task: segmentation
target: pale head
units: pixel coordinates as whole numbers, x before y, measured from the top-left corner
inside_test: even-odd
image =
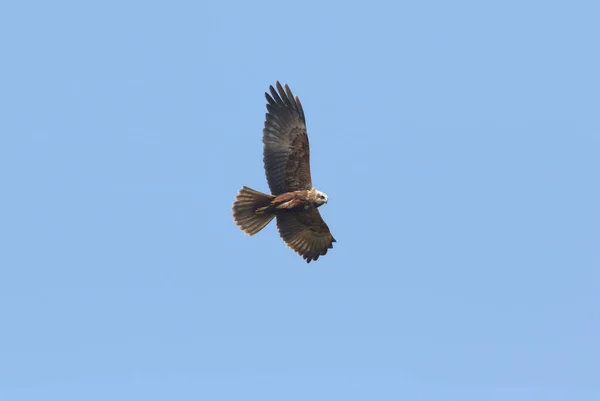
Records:
[[[309,197],[315,207],[318,207],[328,202],[328,196],[324,193],[315,189],[316,188],[312,188],[309,192]]]

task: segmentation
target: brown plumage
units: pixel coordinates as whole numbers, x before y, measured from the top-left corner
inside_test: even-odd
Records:
[[[288,85],[283,86],[277,81],[276,88],[270,85],[270,93],[265,93],[267,101],[267,112],[263,133],[264,155],[263,159],[267,179],[272,196],[244,186],[239,192],[233,205],[233,216],[236,223],[247,235],[253,235],[260,231],[276,216],[280,235],[287,245],[309,262],[326,254],[336,241],[331,234],[327,225],[322,218],[317,208],[327,202],[327,195],[313,188],[310,170],[310,153],[303,108],[298,97],[294,97]]]

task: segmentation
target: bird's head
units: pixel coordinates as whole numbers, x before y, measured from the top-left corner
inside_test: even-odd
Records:
[[[318,207],[328,202],[328,196],[324,193],[313,188],[314,192],[314,201],[313,201],[316,207]]]

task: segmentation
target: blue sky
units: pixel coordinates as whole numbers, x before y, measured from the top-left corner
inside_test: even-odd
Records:
[[[5,400],[454,400],[600,400],[600,230],[600,118],[600,27],[598,2],[311,2],[57,2],[9,2],[0,6],[0,248],[0,399]],[[280,241],[273,223],[255,237],[246,237],[231,220],[231,202],[243,184],[266,192],[261,139],[265,108],[264,91],[277,80],[288,83],[304,104],[311,146],[313,183],[330,197],[322,213],[338,242],[328,254],[309,266]]]

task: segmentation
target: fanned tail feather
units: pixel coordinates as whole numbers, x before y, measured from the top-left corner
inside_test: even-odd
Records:
[[[257,209],[267,207],[275,197],[252,189],[245,186],[244,185],[237,195],[233,204],[233,217],[237,225],[248,235],[253,235],[257,233],[261,230],[274,218],[274,214],[264,211],[261,213],[256,213]]]

